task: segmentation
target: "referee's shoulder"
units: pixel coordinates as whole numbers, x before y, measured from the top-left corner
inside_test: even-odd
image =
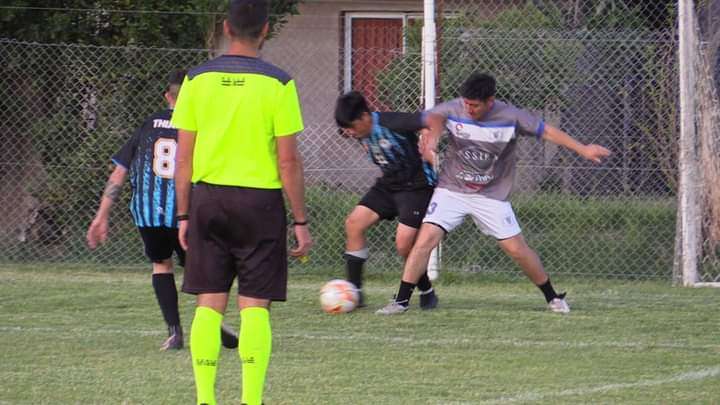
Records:
[[[292,77],[282,69],[274,65],[259,58],[255,58],[235,55],[223,55],[208,61],[189,70],[187,76],[190,81],[200,75],[207,73],[242,73],[261,74],[276,79],[284,85],[291,81]]]

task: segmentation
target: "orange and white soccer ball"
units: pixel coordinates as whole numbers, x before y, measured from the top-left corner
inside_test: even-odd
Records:
[[[359,299],[358,290],[355,285],[346,280],[336,279],[328,282],[320,289],[320,301],[322,309],[326,312],[334,314],[341,313],[346,313],[351,311],[357,307]]]

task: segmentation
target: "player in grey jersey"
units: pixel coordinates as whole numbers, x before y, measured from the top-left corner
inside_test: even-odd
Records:
[[[441,104],[430,110],[427,117],[429,132],[423,139],[420,146],[424,159],[432,162],[436,156],[438,142],[445,128],[449,132],[448,147],[439,177],[439,182],[429,205],[416,241],[406,262],[398,294],[392,302],[376,312],[385,315],[398,314],[406,311],[410,297],[420,276],[425,273],[430,253],[440,242],[444,235],[460,225],[467,215],[471,216],[481,232],[495,238],[502,250],[512,258],[529,278],[544,294],[550,311],[567,314],[570,309],[562,294],[556,293],[538,255],[526,244],[508,199],[511,193],[517,160],[516,151],[518,135],[533,136],[565,147],[598,164],[612,152],[596,144],[585,145],[575,140],[565,132],[548,124],[524,110],[495,99],[496,83],[493,77],[486,74],[474,73],[463,84],[460,91],[461,97]]]

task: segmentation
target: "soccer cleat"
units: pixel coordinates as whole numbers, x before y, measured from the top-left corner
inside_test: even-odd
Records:
[[[406,300],[402,302],[398,302],[394,300],[389,303],[389,304],[375,312],[378,315],[395,315],[405,313],[408,309],[408,301]],[[403,302],[406,305],[402,305]]]
[[[566,294],[564,293],[551,300],[548,304],[548,309],[553,312],[566,314],[570,312],[570,308],[564,298]]]
[[[227,326],[223,324],[221,327],[221,339],[223,347],[230,349],[234,349],[238,347],[239,340],[238,339],[238,334],[234,330]]]
[[[419,305],[422,310],[430,310],[435,308],[438,306],[439,300],[437,296],[433,290],[432,292],[425,294],[420,294],[420,301]]]
[[[357,290],[358,296],[358,301],[357,308],[363,308],[367,306],[365,302],[364,295],[363,291],[360,289]]]
[[[165,340],[161,346],[160,351],[174,350],[179,350],[183,348],[183,335],[182,328],[179,325],[175,326],[169,326],[169,337]]]

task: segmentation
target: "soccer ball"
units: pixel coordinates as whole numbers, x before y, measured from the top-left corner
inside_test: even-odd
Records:
[[[335,314],[340,313],[344,313],[354,310],[358,304],[359,296],[357,287],[349,281],[339,279],[335,279],[328,282],[320,289],[320,302],[322,308],[325,312]]]

